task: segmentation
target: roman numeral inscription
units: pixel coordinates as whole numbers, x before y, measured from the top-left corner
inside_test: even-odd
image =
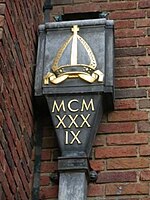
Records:
[[[55,118],[55,128],[58,129],[64,130],[64,141],[65,145],[72,145],[75,143],[79,145],[82,144],[81,138],[82,130],[85,128],[89,128],[91,127],[91,123],[90,121],[92,113],[95,111],[94,100],[92,99],[86,100],[84,99],[80,100],[76,99],[72,99],[68,101],[62,100],[55,100],[53,101],[51,110]]]
[[[52,106],[52,113],[56,112],[60,113],[61,112],[66,112],[67,109],[72,112],[76,112],[80,111],[83,112],[84,110],[91,111],[89,110],[93,111],[95,110],[94,106],[94,102],[93,99],[90,99],[89,103],[88,101],[87,103],[85,99],[82,100],[82,102],[78,102],[80,101],[76,99],[71,99],[73,100],[69,100],[66,104],[65,100],[60,100],[62,101],[58,103],[55,99]]]
[[[81,144],[81,142],[78,137],[80,133],[80,129],[79,132],[78,130],[76,134],[74,131],[67,132],[69,131],[65,131],[65,142],[66,146],[68,144],[74,144],[72,143],[77,142],[77,144]],[[71,140],[69,139],[69,135],[73,136],[73,138]]]
[[[61,127],[62,126],[65,130],[65,128],[69,128],[69,129],[73,127],[74,126],[76,128],[80,128],[78,127],[82,128],[84,125],[88,127],[91,127],[90,122],[89,124],[88,120],[90,116],[90,114],[87,114],[87,116],[85,116],[82,114],[80,115],[76,114],[75,116],[69,115],[63,115],[63,117],[61,117],[58,115],[56,115],[56,117],[58,120],[58,124],[56,126],[57,129]],[[76,122],[76,121],[79,117],[81,120],[80,120],[81,122],[80,123]],[[70,121],[70,122],[67,126],[66,122],[67,122]]]

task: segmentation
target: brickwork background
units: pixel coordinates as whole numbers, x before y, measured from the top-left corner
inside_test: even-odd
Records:
[[[116,94],[115,107],[114,111],[104,116],[99,128],[93,148],[91,163],[92,168],[98,172],[98,182],[89,184],[88,196],[88,200],[150,200],[150,143],[150,81],[150,0],[52,0],[54,7],[51,16],[51,21],[53,21],[53,16],[58,14],[80,12],[105,11],[109,11],[109,19],[115,20],[115,90]],[[0,109],[0,195],[0,199],[5,200],[30,200],[33,176],[33,170],[32,155],[34,131],[33,98],[33,84],[35,61],[37,46],[37,27],[42,21],[42,0],[35,1],[13,0],[0,0]],[[50,179],[50,175],[57,169],[57,157],[59,153],[57,141],[48,116],[42,116],[41,122],[43,135],[41,158],[40,183],[40,200],[52,200],[57,199],[58,185],[53,183]]]
[[[35,60],[37,45],[37,30],[38,24],[40,24],[42,20],[42,0],[30,0],[26,1],[22,0],[0,0],[0,200],[29,200],[31,195],[32,178],[33,170],[33,164],[31,159],[32,155],[34,126],[33,119],[34,120],[32,103],[33,97],[33,77],[35,65]]]
[[[150,65],[150,0],[65,0],[61,1],[57,0],[52,0],[55,5],[51,16],[66,13],[101,11],[105,11],[109,12],[109,19],[113,19],[115,23],[115,89],[116,95],[114,111],[104,116],[99,128],[93,149],[91,164],[92,168],[98,172],[98,182],[89,184],[88,199],[91,200],[148,200],[150,199],[150,151]],[[57,198],[58,186],[52,183],[50,179],[50,172],[57,170],[57,157],[59,153],[56,139],[51,126],[49,118],[44,118],[43,123],[42,160],[41,167],[40,200],[51,200]]]

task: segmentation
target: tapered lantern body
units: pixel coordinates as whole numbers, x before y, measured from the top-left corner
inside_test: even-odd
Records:
[[[53,97],[47,96],[47,100],[53,121],[59,144],[62,154],[62,156],[86,156],[88,157],[91,151],[92,144],[95,134],[91,134],[96,132],[98,124],[99,125],[102,114],[102,95],[95,94],[93,95],[89,94],[81,95],[76,94],[72,94],[70,95],[65,95],[65,97],[58,95],[57,97]]]

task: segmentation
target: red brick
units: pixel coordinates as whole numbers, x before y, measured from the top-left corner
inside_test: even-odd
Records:
[[[131,47],[133,48],[125,48],[121,49],[120,47],[120,49],[116,49],[115,51],[116,57],[122,57],[137,56],[145,56],[146,54],[146,48],[142,47],[144,48],[140,47],[141,48],[137,47],[139,48]]]
[[[3,37],[3,28],[0,28],[0,41]]]
[[[1,109],[0,112],[0,126],[1,128],[4,121],[4,115]]]
[[[48,186],[50,183],[50,177],[46,175],[41,175],[40,178],[40,186]]]
[[[28,183],[27,178],[23,168],[22,167],[21,163],[20,161],[17,165],[18,171],[18,173],[23,184],[24,190],[28,197],[29,197],[30,193],[29,182]]]
[[[131,65],[134,70],[133,66],[135,66],[137,62],[137,59],[134,57],[126,57],[122,58],[115,58],[115,62],[117,67],[123,67],[121,68],[129,66],[128,67],[130,71],[129,65],[130,67]]]
[[[52,162],[54,163],[47,162],[43,162],[41,165],[41,173],[46,173],[53,172],[57,170],[57,163]]]
[[[13,193],[17,192],[16,191],[16,185],[14,181],[14,178],[12,174],[8,165],[6,167],[6,171],[5,172],[9,185],[10,186]]]
[[[147,11],[147,16],[149,19],[150,15],[150,11],[148,9]]]
[[[59,6],[54,6],[52,10],[51,9],[52,15],[53,16],[55,16],[59,13],[63,13],[63,7]],[[52,19],[50,19],[54,22],[56,20]]]
[[[100,10],[100,4],[96,3],[87,3],[85,4],[86,3],[82,4],[79,6],[77,5],[64,7],[64,13],[76,13],[91,12],[95,12]]]
[[[42,152],[41,156],[41,160],[49,160],[50,162],[51,157],[51,153],[50,149],[43,149]]]
[[[30,143],[29,142],[30,140],[31,139],[26,136],[28,134],[25,132],[26,135],[22,136],[21,141],[22,148],[24,155],[25,158],[27,163],[28,163],[28,159],[30,158],[31,159],[30,155],[31,155],[32,148]]]
[[[122,78],[116,78],[115,83],[115,87],[118,88],[129,88],[136,87],[136,84],[135,79],[133,79],[127,78],[129,79],[125,78],[120,79]]]
[[[14,42],[15,42],[16,37],[16,33],[14,28],[12,20],[9,13],[7,9],[6,10],[6,15],[5,13],[6,21],[7,23],[11,34]]]
[[[121,170],[130,169],[137,169],[148,168],[150,163],[149,159],[147,158],[124,158],[120,159],[109,159],[107,162],[107,169],[115,170],[118,169],[123,169]]]
[[[17,169],[16,168],[13,172],[16,185],[19,187],[21,186],[23,189],[23,185],[22,185],[20,177]]]
[[[115,45],[117,48],[128,47],[136,47],[137,46],[137,42],[135,38],[131,38],[125,39],[127,38],[123,39],[125,38],[121,39],[116,39],[115,41]],[[117,37],[117,32],[116,35]]]
[[[141,27],[149,27],[150,25],[150,20],[148,19],[140,19],[138,20],[137,20],[136,24],[138,28]]]
[[[14,108],[16,116],[19,122],[19,125],[22,130],[24,129],[24,123],[22,117],[22,115],[20,111],[19,106],[18,106],[15,98],[13,93],[12,92],[11,97],[12,105]]]
[[[138,38],[138,42],[139,46],[150,46],[150,37],[142,38],[142,36],[139,40]]]
[[[24,190],[21,184],[20,185],[18,188],[19,193],[18,191],[19,194],[17,195],[19,195],[21,199],[28,200],[29,199],[29,195],[28,197],[27,194]]]
[[[0,27],[3,27],[4,23],[4,16],[2,15],[0,15]]]
[[[5,193],[7,199],[13,199],[13,195],[12,194],[9,186],[7,181],[6,177],[4,177],[4,181],[2,183],[2,187]]]
[[[150,170],[143,170],[145,171],[141,171],[140,174],[140,180],[145,181],[150,181]]]
[[[150,108],[150,100],[148,99],[141,99],[143,100],[139,100],[139,107],[142,108],[146,108],[144,109],[149,108]]]
[[[122,29],[125,28],[123,29],[128,28],[134,28],[134,21],[132,20],[119,20],[115,21],[115,23],[114,25],[115,29]]]
[[[11,146],[9,147],[12,148],[14,147],[12,147],[15,140],[17,139],[16,134],[15,128],[10,114],[8,112],[4,112],[6,113],[4,114],[6,119],[7,125],[9,130],[7,131],[10,131],[11,135],[11,140],[13,141],[9,141]],[[13,153],[13,149],[12,150]]]
[[[114,145],[129,144],[147,144],[149,140],[149,138],[148,134],[131,134],[133,135],[127,134],[128,135],[122,134],[124,135],[111,135],[107,136],[107,144],[110,145]]]
[[[22,147],[20,140],[16,140],[16,144],[15,142],[16,146],[16,149],[21,160],[23,158],[23,154]]]
[[[136,109],[136,100],[134,99],[122,99],[118,100],[116,99],[114,103],[115,109],[116,110],[125,110],[132,109]]]
[[[150,154],[150,146],[148,145],[144,145],[140,146],[140,155],[145,156],[149,156]]]
[[[0,5],[0,14],[3,15],[5,14],[6,4],[2,3]]]
[[[122,123],[118,122],[120,123],[101,123],[99,128],[99,132],[102,133],[133,133],[135,130],[135,124],[130,122],[120,122]]]
[[[148,95],[150,98],[150,90],[148,90]]]
[[[105,168],[105,162],[100,160],[90,160],[90,165],[93,170],[98,171],[103,171]]]
[[[115,121],[113,122],[118,121],[136,121],[147,120],[148,118],[148,113],[144,111],[115,111],[111,113],[108,116],[108,121],[112,122]]]
[[[150,122],[143,121],[139,121],[141,122],[138,122],[138,132],[141,132],[139,133],[144,132],[150,132]]]
[[[125,40],[125,39],[124,40],[124,44],[125,46],[125,41],[127,42],[127,46],[137,46],[136,40],[132,38],[130,38],[128,37],[141,37],[146,35],[146,33],[144,29],[120,29],[115,31],[115,35],[117,38],[128,38],[128,39]]]
[[[150,59],[147,55],[146,57],[139,57],[138,60],[138,64],[144,66],[142,65],[146,66],[144,65],[150,65]]]
[[[105,186],[100,184],[89,184],[88,191],[88,196],[90,197],[94,196],[92,197],[97,197],[98,196],[99,197],[104,195],[105,193]]]
[[[137,176],[136,172],[130,171],[128,172],[101,172],[98,174],[98,178],[97,183],[110,183],[125,182],[136,182],[137,180],[136,176]]]
[[[150,86],[150,77],[140,77],[142,78],[138,78],[138,85],[141,87]]]
[[[149,185],[146,183],[138,183],[132,184],[134,183],[130,183],[126,184],[108,184],[106,187],[106,195],[136,195],[141,194],[139,195],[146,194],[148,195],[149,193]]]
[[[94,143],[94,146],[104,146],[106,143],[106,136],[102,135],[97,135]]]
[[[118,99],[123,99],[132,98],[136,98],[147,97],[147,91],[144,87],[144,89],[132,89],[128,88],[130,89],[116,89],[115,94],[115,98]]]
[[[145,18],[145,12],[142,10],[133,10],[131,11],[125,11],[123,12],[115,11],[110,14],[110,18],[115,20],[120,19],[118,20],[125,19],[134,19],[141,18]]]
[[[125,157],[129,157],[136,156],[137,152],[137,150],[135,146],[125,146],[120,147],[104,147],[96,148],[95,151],[95,158],[112,158]]]
[[[6,169],[6,168],[7,163],[5,162],[7,162],[5,158],[5,154],[4,149],[3,151],[1,144],[0,147],[0,159],[1,171]],[[2,133],[1,132],[2,132],[0,129],[0,133],[1,139],[2,137]]]
[[[51,186],[47,187],[42,187],[40,191],[40,199],[45,199],[56,198],[58,194],[58,186]]]
[[[140,0],[139,3],[139,8],[149,8],[150,6],[150,1],[148,0]]]
[[[15,2],[7,1],[7,6],[4,4],[0,4],[0,28],[2,34],[3,31],[3,39],[0,35],[2,39],[1,44],[2,70],[2,82],[0,90],[3,92],[3,100],[1,108],[5,118],[5,123],[3,123],[3,129],[2,138],[4,138],[3,143],[3,154],[1,155],[0,164],[6,175],[5,183],[2,185],[4,193],[6,194],[6,199],[14,199],[18,198],[21,200],[28,200],[31,193],[31,182],[33,170],[33,163],[31,164],[32,141],[33,133],[34,132],[33,121],[31,114],[32,107],[29,104],[26,97],[30,98],[30,103],[31,105],[32,85],[33,66],[35,54],[35,40],[38,26],[40,19],[38,12],[42,13],[42,9],[38,11],[37,5],[30,2],[30,9],[28,9],[26,2],[15,0]],[[21,49],[16,41],[21,37]],[[30,33],[30,28],[34,26],[32,33],[32,39]],[[32,15],[33,11],[36,18],[36,22]],[[20,9],[16,10],[16,5],[18,9],[18,4]],[[40,0],[38,6],[41,5]],[[22,56],[24,56],[24,60],[22,60]],[[29,11],[30,10],[30,14],[28,15]]]
[[[122,68],[117,68],[115,69],[115,73],[116,77],[129,77],[142,76],[146,76],[148,72],[148,70],[145,66],[144,68],[142,67],[135,68],[133,67],[124,67]],[[126,64],[121,64],[124,65]]]
[[[101,3],[100,6],[100,10],[112,11],[115,10],[115,11],[118,10],[126,10],[135,9],[136,7],[136,2],[121,2],[123,3],[117,2],[111,2],[109,3]]]
[[[147,36],[150,36],[150,28],[147,28]]]

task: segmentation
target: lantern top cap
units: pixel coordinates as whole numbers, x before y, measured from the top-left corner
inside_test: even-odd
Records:
[[[43,31],[50,29],[61,28],[68,28],[74,26],[72,25],[85,26],[94,26],[98,25],[107,26],[112,26],[114,25],[114,21],[112,20],[108,20],[105,18],[99,18],[101,19],[96,19],[80,20],[69,21],[55,22],[48,22],[44,24],[39,25],[39,30],[40,32]]]

